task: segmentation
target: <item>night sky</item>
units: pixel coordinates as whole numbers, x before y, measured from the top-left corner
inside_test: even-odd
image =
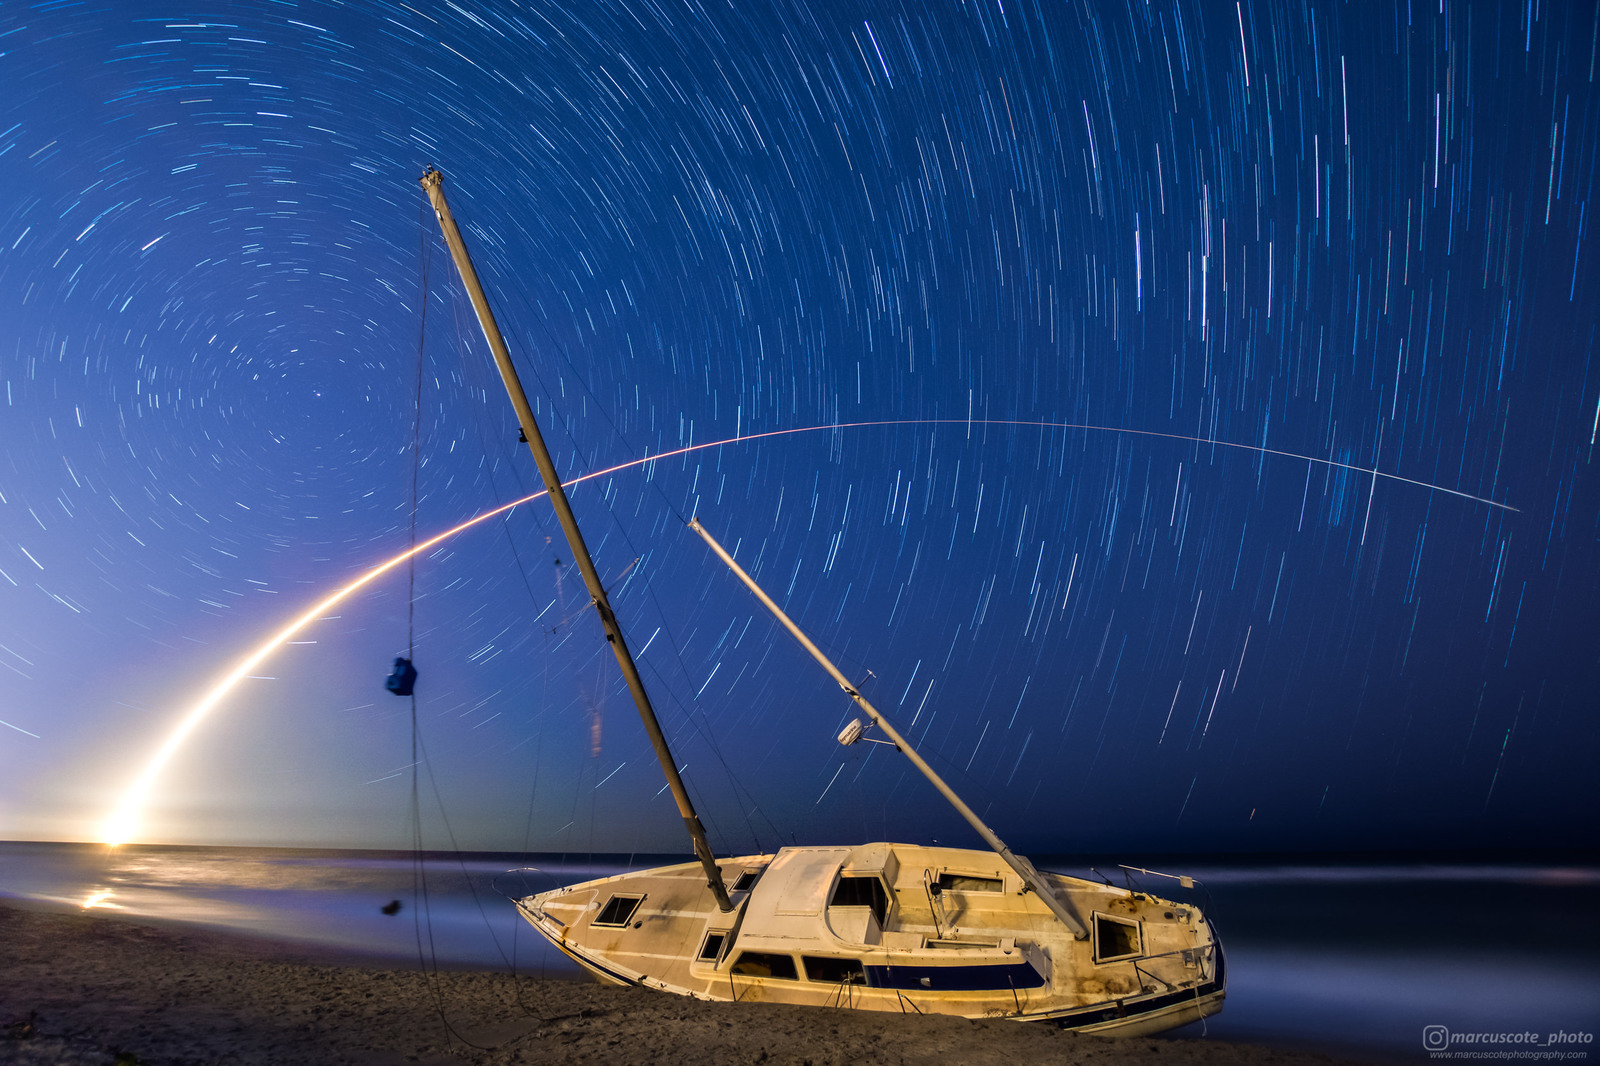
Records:
[[[535,490],[538,479],[416,179],[437,165],[564,475],[751,433],[844,426],[710,448],[585,482],[573,500],[717,848],[739,852],[794,842],[977,841],[892,749],[833,741],[854,709],[681,523],[697,513],[1012,845],[1031,852],[1572,846],[1595,840],[1600,629],[1596,220],[1600,16],[1593,4],[896,2],[261,3],[0,5],[0,745],[0,836],[88,840],[174,724],[230,666],[298,613],[410,544],[414,454],[419,538]],[[152,791],[141,840],[400,847],[411,842],[412,706],[381,687],[414,629],[425,843],[434,847],[681,851],[687,842],[547,503],[459,535],[344,603],[266,661],[195,731]]]

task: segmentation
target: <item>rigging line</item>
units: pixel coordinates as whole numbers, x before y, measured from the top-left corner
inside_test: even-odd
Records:
[[[491,924],[476,886],[467,868],[463,854],[453,830],[431,763],[426,757],[425,745],[422,752],[426,766],[431,791],[450,844],[450,852],[460,871],[464,882],[489,936],[502,960],[508,968],[512,965]]]
[[[550,424],[543,425],[546,433],[559,429],[573,451],[573,463],[582,470],[593,465],[585,459],[565,419],[555,420],[555,406],[549,402],[553,393],[539,371],[538,365],[524,351],[521,335],[515,331],[506,336],[502,330],[508,353],[521,369],[531,375],[551,412]],[[533,314],[533,318],[544,331],[552,346],[561,351],[578,384],[615,432],[616,428],[566,353],[566,346],[559,341],[542,314]],[[466,295],[464,290],[452,286],[451,291],[455,294],[458,319],[460,314],[460,300]],[[522,306],[527,307],[529,301],[524,297]],[[509,291],[520,292],[520,288],[512,287]],[[438,239],[443,240],[442,233]]]
[[[423,835],[420,809],[418,755],[420,738],[415,691],[409,694],[412,755],[411,810],[412,829],[413,923],[420,971],[436,1011],[447,1032],[456,1035],[447,1018],[439,979],[423,845]],[[422,389],[429,273],[431,262],[430,247],[427,241],[427,219],[424,211],[419,216],[421,246],[419,250],[421,301],[417,353],[417,367],[414,400],[408,566],[408,658],[414,658],[414,630],[416,569],[416,530],[419,505],[419,484]],[[427,946],[424,950],[424,928]]]
[[[550,346],[556,350],[570,371],[577,386],[584,393],[593,409],[610,429],[614,438],[631,448],[631,443],[627,435],[610,415],[608,405],[603,404],[573,360],[569,346],[557,337],[547,318],[542,315],[535,315],[534,319],[545,334]],[[520,337],[514,335],[508,343],[508,348],[514,344],[517,350],[511,354],[532,374],[547,401],[553,396],[539,373],[537,366],[523,348]],[[558,419],[557,424],[573,449],[574,462],[582,468],[591,468],[593,463],[585,460],[566,419]],[[649,483],[671,512],[685,525],[688,521],[653,480]],[[552,403],[551,410],[553,417],[555,409]]]
[[[480,1045],[468,1039],[450,1022],[445,1009],[442,979],[439,974],[436,945],[428,900],[426,870],[423,858],[420,806],[417,783],[418,765],[413,764],[414,882],[420,889],[426,914],[427,954],[424,958],[422,943],[423,915],[416,918],[419,965],[441,1024],[449,1036],[476,1050],[495,1050],[521,1038],[514,1037],[500,1045]],[[430,761],[427,770],[431,790],[453,850],[460,862],[460,856]],[[420,752],[423,762],[427,759],[426,750],[415,727],[415,712],[416,696],[412,694],[413,716],[414,757]],[[469,877],[466,882],[487,928],[488,920]],[[505,962],[505,956],[490,928],[490,937]],[[465,877],[464,862],[462,868]]]
[[[694,712],[674,690],[665,676],[652,665],[648,668],[665,689],[695,732],[710,748],[737,795],[742,793],[747,802],[754,799],[753,794],[735,772],[732,765],[722,752],[714,731],[709,729],[709,722],[696,721]],[[550,346],[559,353],[571,372],[573,379],[616,438],[628,445],[628,437],[611,417],[607,406],[601,402],[573,361],[568,346],[557,337],[544,317],[535,315],[534,319],[543,331]],[[651,576],[647,569],[642,584],[660,619],[683,678],[690,675],[679,643],[654,588]],[[552,395],[533,360],[524,349],[520,336],[514,334],[508,347],[514,345],[516,359],[531,374],[548,402]],[[585,461],[566,419],[552,418],[572,448],[575,464],[592,470],[592,464]],[[608,501],[605,512],[637,561],[644,558]],[[649,484],[669,510],[685,525],[686,520],[678,508],[654,480],[650,479]],[[743,812],[750,835],[759,841],[759,835],[751,821],[751,809]],[[775,835],[778,831],[764,811],[760,814]],[[593,605],[589,604],[576,613],[584,613]],[[754,810],[760,811],[760,804],[751,804]],[[569,623],[576,614],[562,620]]]
[[[753,794],[738,776],[722,751],[715,731],[710,729],[709,722],[697,720],[698,699],[692,697],[687,703],[675,690],[666,676],[650,662],[646,667],[678,708],[684,720],[698,737],[707,745],[723,769],[735,794],[743,793],[746,798],[753,799]],[[669,617],[656,594],[650,575],[646,572],[643,581],[644,592],[655,607],[661,628],[673,650],[673,655],[684,678],[689,678],[689,669]],[[640,558],[625,527],[614,520],[617,530],[636,558]],[[743,812],[748,829],[755,839],[759,840],[748,811]],[[715,823],[714,816],[708,814],[701,817]],[[778,829],[767,819],[769,827],[776,834]],[[698,713],[699,720],[704,718],[704,713]],[[618,619],[619,628],[624,625]]]
[[[512,458],[502,446],[498,451],[490,445],[491,440],[501,440],[501,434],[489,435],[482,418],[475,418],[471,421],[478,433],[478,446],[487,462],[485,472],[490,482],[490,492],[494,497],[494,503],[501,503],[504,498],[494,477],[494,467],[499,466],[499,459],[504,459],[521,496],[528,490]],[[478,363],[465,357],[470,348],[470,333],[462,325],[461,304],[466,295],[460,290],[453,290],[454,298],[450,305],[456,324],[456,349],[461,355],[461,365],[470,388],[475,381],[486,381],[477,371]],[[516,541],[510,534],[510,511],[500,528],[506,535],[506,543],[528,596],[528,601],[537,605],[539,601]],[[550,540],[550,531],[537,508],[533,510],[533,521],[547,544]],[[480,388],[488,395],[488,388],[480,384]]]
[[[529,787],[527,812],[525,820],[522,854],[527,855],[531,850],[532,834],[542,759],[542,727],[537,735],[534,750],[532,779]],[[518,935],[523,924],[519,921],[514,927],[512,946],[512,971],[514,976],[518,973],[520,941]],[[526,1013],[534,1013],[522,999],[522,989],[518,989],[518,1001]],[[546,698],[540,702],[548,703],[548,665],[545,674]],[[541,977],[544,976],[543,957],[541,953]],[[526,892],[526,878],[522,881]],[[548,635],[545,642],[548,648]]]
[[[497,503],[504,501],[494,473],[502,459],[511,474],[518,493],[524,496],[528,491],[512,455],[501,445],[497,448],[491,445],[491,441],[500,442],[504,436],[499,431],[490,433],[475,404],[473,424],[478,434],[480,449],[487,462],[486,471],[491,492]],[[471,348],[471,332],[463,326],[462,305],[466,295],[461,289],[451,288],[454,299],[450,301],[457,334],[456,350],[461,355],[461,364],[469,390],[474,387],[482,389],[486,396],[490,390],[478,362],[466,357]],[[528,572],[510,528],[509,511],[502,525],[506,541],[531,603],[537,605],[538,599],[532,587]],[[540,510],[531,511],[538,533],[551,543],[551,533]]]
[[[414,659],[414,625],[416,558],[416,533],[418,506],[418,475],[420,457],[421,391],[431,256],[427,236],[427,215],[419,209],[419,274],[420,302],[411,463],[411,503],[409,521],[408,581],[408,658]],[[411,821],[413,880],[413,923],[417,944],[419,968],[426,973],[426,960],[422,947],[422,922],[428,921],[431,943],[431,913],[424,907],[427,898],[422,856],[422,835],[418,794],[417,752],[419,743],[416,694],[413,690],[409,697],[411,740]]]
[[[409,522],[409,544],[412,550],[409,561],[408,618],[408,658],[414,659],[414,631],[416,568],[415,555],[417,519],[419,507],[419,484],[424,354],[431,259],[431,246],[426,238],[427,220],[425,214],[419,217],[422,247],[420,251],[421,267],[420,284],[421,292],[413,420],[410,511]]]
[[[468,1040],[452,1026],[446,1014],[431,914],[431,899],[428,889],[418,781],[418,756],[421,743],[417,711],[417,697],[414,691],[409,695],[412,739],[413,900],[415,931],[419,964],[441,1023],[450,1035],[472,1048],[490,1050]],[[416,583],[416,533],[418,516],[425,343],[432,245],[427,240],[427,213],[424,209],[419,216],[421,235],[421,291],[412,444],[411,494],[409,523],[408,658],[414,658]],[[514,975],[516,962],[507,958],[487,918],[460,853],[430,763],[427,775],[461,871],[498,953]],[[427,950],[424,954],[422,930],[425,924],[427,932]],[[522,1004],[525,1014],[533,1014]]]
[[[559,353],[570,370],[577,385],[588,398],[595,411],[612,431],[614,437],[632,450],[630,439],[611,417],[607,405],[602,404],[574,363],[568,346],[557,338],[547,321],[540,317],[539,321],[551,344]],[[649,482],[652,488],[682,524],[687,524],[687,519],[652,478]],[[531,361],[524,356],[523,363],[531,365]],[[577,452],[577,442],[573,441],[575,456]],[[566,426],[564,421],[561,426],[565,430]],[[572,441],[571,434],[567,438]]]
[[[474,368],[478,364],[466,357],[471,347],[462,320],[462,293],[457,289],[446,287],[455,298],[446,300],[452,311],[456,334],[455,350],[459,354],[461,364],[470,388],[475,381]],[[485,469],[491,491],[497,502],[502,502],[504,497],[498,485],[495,472],[499,459],[509,459],[502,450],[499,455],[489,444],[489,439],[482,417],[471,419],[478,435],[480,448],[486,460]],[[508,510],[500,526],[529,599],[537,606],[538,599],[534,592],[528,572],[509,524],[511,512]],[[527,821],[525,828],[524,851],[533,823],[538,776],[538,768],[535,764],[534,784],[530,788]],[[518,941],[514,927],[510,959],[495,939],[496,948],[514,975],[517,971]],[[518,483],[519,495],[526,495],[526,488],[522,485],[515,463],[506,462],[514,480]],[[518,1002],[526,1015],[539,1016],[522,998],[519,992]],[[548,532],[537,511],[533,511],[536,527],[548,537]],[[428,245],[431,255],[432,244]],[[476,408],[474,403],[473,408],[476,414]],[[440,806],[443,812],[442,800]]]
[[[473,403],[473,422],[486,463],[485,471],[491,491],[497,503],[503,503],[504,495],[498,485],[496,470],[503,460],[515,484],[518,495],[532,500],[543,492],[527,496],[527,489],[514,458],[503,445],[504,434],[487,426],[480,410]],[[477,361],[469,357],[472,333],[464,326],[463,305],[466,293],[452,285],[449,290],[453,297],[449,302],[456,330],[456,347],[469,389],[475,386],[487,394],[491,391]],[[511,513],[518,504],[512,504],[505,512],[500,527],[530,602],[538,608],[539,598],[533,589],[529,572],[511,528]],[[538,759],[536,754],[534,778],[529,790],[524,833],[524,851],[530,839],[537,809]],[[547,653],[544,657],[544,704],[548,704],[549,674],[551,666],[550,646],[555,628],[544,626]],[[534,508],[529,511],[537,529],[548,545],[551,541],[550,530],[540,509]],[[518,939],[514,928],[511,957],[508,964],[514,974],[517,969]],[[519,992],[519,1004],[529,1016],[542,1016],[522,1000]],[[556,623],[556,628],[571,620],[564,618]]]
[[[760,834],[753,823],[752,814],[757,812],[773,834],[781,838],[781,834],[723,752],[717,737],[695,699],[684,700],[667,677],[651,663],[646,667],[678,708],[685,722],[709,749],[722,769],[735,796],[742,797],[741,812],[747,828],[759,851]],[[539,322],[550,343],[559,353],[571,372],[574,380],[615,436],[627,446],[628,439],[573,362],[569,348],[556,337],[548,322],[540,317]],[[642,587],[656,611],[662,630],[666,635],[681,676],[687,680],[690,671],[668,613],[657,596],[651,572],[647,567],[643,573]],[[608,503],[605,511],[637,562],[644,558],[624,525],[616,519],[614,508]],[[648,482],[667,509],[686,525],[686,520],[676,505],[652,478]],[[573,448],[575,459],[581,462],[581,453],[564,419],[557,421]],[[536,380],[544,387],[532,362],[518,344],[520,361],[532,371]]]
[[[760,836],[751,819],[752,812],[757,812],[775,837],[782,839],[782,833],[755,799],[754,793],[739,777],[724,754],[708,721],[702,723],[671,686],[668,680],[652,663],[647,662],[642,666],[657,680],[673,703],[677,705],[685,721],[697,737],[706,744],[717,761],[723,768],[736,797],[741,797],[750,808],[742,812],[747,828],[756,844],[757,851],[761,853]],[[711,823],[712,828],[726,839],[726,835],[717,827],[714,814],[708,814],[704,817]],[[664,625],[669,642],[675,642],[675,635]],[[687,668],[678,652],[680,667]],[[704,719],[703,712],[698,717]]]
[[[417,700],[414,693],[410,696],[412,733],[411,802],[413,881],[413,923],[418,959],[418,967],[430,999],[443,1026],[453,1036],[457,1036],[447,1017],[439,977],[424,856],[419,783],[419,761],[420,737],[417,715]],[[426,933],[426,948],[424,948],[424,929]]]

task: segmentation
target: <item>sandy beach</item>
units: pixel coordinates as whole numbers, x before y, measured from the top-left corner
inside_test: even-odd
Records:
[[[1061,1032],[1041,1025],[738,1004],[706,1004],[634,989],[484,972],[421,973],[317,958],[275,942],[6,902],[0,913],[0,1062],[81,1066],[442,1063],[805,1064],[828,1066],[856,1063],[1009,1066],[1015,1062],[1192,1066],[1249,1063],[1301,1066],[1331,1063],[1327,1057],[1194,1039],[1116,1041]]]

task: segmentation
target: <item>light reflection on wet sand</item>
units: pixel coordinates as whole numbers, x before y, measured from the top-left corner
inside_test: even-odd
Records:
[[[273,849],[175,848],[0,842],[0,894],[63,907],[92,908],[133,917],[198,925],[394,963],[416,965],[420,955],[433,964],[455,968],[516,968],[532,972],[575,973],[573,966],[522,923],[499,890],[521,896],[556,883],[604,875],[591,866],[567,866],[558,871],[507,874],[513,860],[430,858],[420,871],[409,857],[368,853],[308,852]],[[425,891],[425,911],[415,906]],[[384,913],[398,899],[396,914]]]

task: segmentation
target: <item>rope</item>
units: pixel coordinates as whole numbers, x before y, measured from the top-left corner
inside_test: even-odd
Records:
[[[416,562],[415,555],[417,520],[419,505],[419,479],[422,409],[423,364],[431,259],[431,245],[426,238],[426,221],[424,217],[421,240],[421,300],[414,398],[409,529],[409,542],[412,552],[409,561],[408,610],[408,658],[414,659],[414,631]],[[412,696],[413,712],[415,716],[415,697],[414,692]]]
[[[490,1050],[466,1039],[448,1020],[438,977],[437,949],[434,941],[424,855],[424,845],[421,815],[419,768],[424,751],[419,730],[417,698],[414,689],[409,697],[411,734],[411,808],[413,872],[413,922],[420,970],[441,1024],[450,1036],[475,1049]],[[432,244],[428,241],[426,209],[419,214],[420,305],[411,450],[411,468],[409,538],[413,553],[408,562],[408,631],[407,658],[414,662],[416,561],[415,554],[419,496],[423,372]]]
[[[783,836],[724,754],[708,719],[695,698],[682,699],[668,678],[651,663],[641,664],[679,711],[687,727],[704,742],[721,769],[736,800],[741,804],[740,814],[758,851],[762,851],[761,833],[755,827],[754,818],[757,814],[776,838]],[[556,336],[543,316],[535,316],[554,350],[560,354],[578,388],[590,399],[587,409],[596,413],[610,429],[613,438],[628,444],[628,436],[610,415],[608,409],[589,387],[584,375],[574,363],[570,350]],[[666,637],[682,675],[687,678],[692,675],[668,613],[657,596],[652,578],[647,570],[642,586],[661,621],[661,631]],[[551,394],[534,362],[523,349],[519,337],[508,338],[508,349],[521,368],[529,372],[547,396]],[[653,477],[646,482],[683,527],[689,521]],[[554,418],[553,408],[551,422],[567,436],[576,465],[588,467],[566,420]],[[607,508],[615,530],[638,561],[644,558],[625,527],[616,518],[614,507]],[[699,810],[700,817],[727,847],[728,834],[717,824],[718,819],[706,810]],[[685,781],[700,808],[703,800],[692,782]]]
[[[410,696],[411,762],[410,818],[412,829],[414,931],[419,965],[430,1000],[447,1035],[474,1050],[492,1051],[510,1045],[521,1036],[495,1045],[478,1044],[469,1039],[448,1020],[440,978],[426,870],[420,796],[420,770],[428,758],[419,725],[417,697],[414,690]],[[421,302],[414,400],[409,537],[413,553],[409,560],[408,593],[408,659],[415,659],[416,556],[417,522],[420,505],[420,467],[424,357],[432,246],[428,233],[428,212],[425,203],[419,215],[419,249]],[[430,789],[461,872],[481,916],[484,911],[450,824],[430,762],[427,767]],[[544,1013],[526,1001],[523,985],[517,981],[516,1000],[524,1016],[544,1022]],[[490,937],[516,981],[515,958],[507,958],[491,928]]]

